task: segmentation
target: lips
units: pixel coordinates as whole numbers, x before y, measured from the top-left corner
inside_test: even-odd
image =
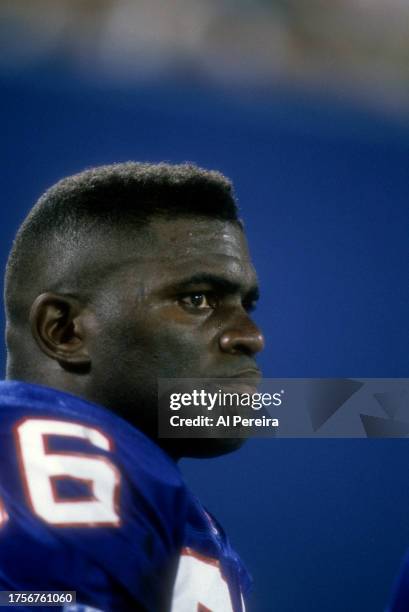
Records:
[[[257,368],[249,368],[237,371],[223,378],[223,381],[219,380],[225,390],[230,388],[236,392],[242,393],[246,393],[251,395],[257,392],[257,388],[262,379],[262,372]]]
[[[262,380],[262,371],[257,368],[250,368],[252,369],[241,370],[229,376],[228,378],[242,378],[251,380],[253,382],[254,380],[257,384],[258,383]]]

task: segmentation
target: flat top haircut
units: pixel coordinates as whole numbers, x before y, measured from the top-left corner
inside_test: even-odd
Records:
[[[90,243],[91,236],[118,228],[125,232],[127,228],[144,227],[152,217],[160,216],[172,218],[187,216],[202,216],[231,221],[238,221],[238,213],[230,181],[219,172],[204,170],[193,164],[172,165],[163,163],[157,164],[128,162],[93,168],[61,180],[44,193],[32,209],[16,235],[6,268],[5,299],[7,322],[16,322],[27,315],[25,293],[51,261],[55,276],[69,253],[73,253]],[[37,291],[49,290],[50,286],[42,286]]]

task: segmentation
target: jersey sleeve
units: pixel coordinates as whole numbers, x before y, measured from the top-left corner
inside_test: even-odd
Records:
[[[3,414],[0,430],[0,590],[62,590],[77,591],[77,602],[104,611],[138,610],[151,612],[166,610],[169,604],[178,558],[183,538],[186,498],[184,486],[175,467],[153,443],[129,429],[113,428],[111,423],[84,422],[63,416],[31,414],[18,419],[13,411]]]

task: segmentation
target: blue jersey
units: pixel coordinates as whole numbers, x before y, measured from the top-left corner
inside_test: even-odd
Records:
[[[21,591],[77,591],[77,605],[64,607],[68,611],[83,610],[85,605],[102,611],[243,612],[250,584],[250,579],[239,558],[232,549],[221,527],[205,510],[185,485],[177,466],[157,445],[128,423],[106,409],[74,396],[44,387],[17,382],[0,382],[0,590]]]

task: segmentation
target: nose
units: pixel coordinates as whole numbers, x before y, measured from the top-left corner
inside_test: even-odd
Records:
[[[247,316],[234,325],[225,330],[219,338],[219,345],[221,350],[226,353],[235,354],[241,353],[247,355],[252,356],[263,350],[265,342],[263,334],[261,332],[254,322]]]

